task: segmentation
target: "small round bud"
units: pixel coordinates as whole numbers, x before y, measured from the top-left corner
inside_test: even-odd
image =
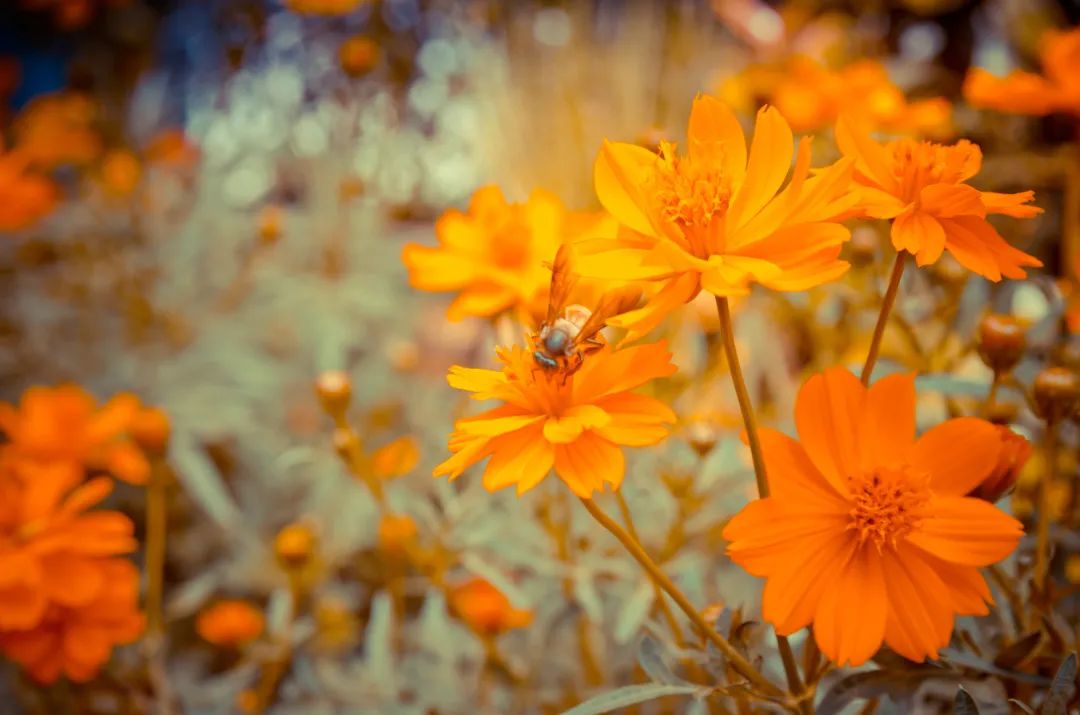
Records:
[[[350,403],[352,392],[351,380],[345,372],[337,370],[323,371],[316,380],[316,391],[323,409],[334,418],[343,417]]]
[[[1036,377],[1033,386],[1033,395],[1037,414],[1044,420],[1055,421],[1069,417],[1075,409],[1080,393],[1080,380],[1074,372],[1066,368],[1058,367],[1044,368]]]
[[[1025,329],[1021,322],[1012,316],[1000,314],[989,314],[981,320],[978,330],[978,348],[981,359],[995,372],[1004,373],[1013,369],[1020,360],[1025,349]]]
[[[171,432],[171,426],[169,418],[165,411],[157,407],[141,409],[133,419],[129,427],[131,436],[143,451],[151,455],[159,456],[165,454],[167,450]]]
[[[701,458],[706,457],[713,449],[718,441],[718,434],[714,424],[702,420],[698,420],[690,423],[687,428],[686,433],[686,439],[688,444],[697,454]]]
[[[379,46],[375,41],[362,35],[355,35],[344,41],[339,49],[339,62],[345,73],[352,77],[360,77],[368,73],[378,64],[381,54]]]
[[[309,564],[315,553],[317,542],[315,534],[307,525],[300,523],[293,523],[280,530],[274,540],[274,550],[275,556],[282,567],[288,570],[300,569]]]

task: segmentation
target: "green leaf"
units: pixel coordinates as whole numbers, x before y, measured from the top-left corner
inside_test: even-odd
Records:
[[[708,693],[707,689],[696,686],[668,685],[651,683],[627,686],[598,695],[566,711],[561,715],[598,715],[611,712],[619,708],[637,704],[664,697],[694,695],[702,698]]]
[[[961,686],[959,686],[954,700],[953,715],[979,715],[979,709],[975,701],[969,693]]]
[[[921,666],[908,670],[877,670],[854,673],[847,676],[835,683],[822,700],[816,711],[818,715],[836,715],[849,703],[855,700],[888,696],[895,700],[911,693],[921,681],[929,679],[950,680],[959,680],[963,677],[957,673],[931,666]]]
[[[694,686],[693,684],[677,676],[671,669],[666,658],[663,645],[652,637],[646,634],[641,639],[638,649],[638,662],[650,679],[656,682],[668,685]]]
[[[1077,655],[1074,651],[1063,661],[1052,681],[1048,695],[1040,710],[1041,715],[1067,715],[1068,701],[1072,698],[1077,672]]]

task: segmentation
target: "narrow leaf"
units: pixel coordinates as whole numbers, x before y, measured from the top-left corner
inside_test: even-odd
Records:
[[[661,643],[649,635],[644,635],[641,640],[638,649],[638,661],[642,668],[652,681],[668,685],[678,685],[691,686],[692,684],[676,675],[671,669],[665,657],[664,649]]]
[[[1077,655],[1074,651],[1064,660],[1053,678],[1048,695],[1040,711],[1041,715],[1067,715],[1067,705],[1073,694],[1077,671]]]
[[[959,686],[954,701],[953,715],[978,715],[979,709],[975,701],[969,693],[961,686]]]
[[[611,712],[617,709],[668,696],[703,695],[707,692],[703,688],[696,686],[668,685],[654,683],[627,686],[598,695],[562,713],[562,715],[598,715]]]

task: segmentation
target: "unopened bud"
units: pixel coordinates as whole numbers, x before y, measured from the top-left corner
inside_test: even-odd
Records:
[[[986,365],[997,373],[1007,373],[1015,367],[1023,355],[1026,343],[1025,336],[1025,329],[1021,322],[1012,316],[1001,314],[990,314],[983,318],[978,327],[978,348],[980,356]]]
[[[274,540],[274,553],[280,565],[287,570],[298,570],[309,564],[315,553],[317,542],[315,534],[307,525],[300,523],[293,523],[280,530]]]
[[[352,390],[351,380],[345,372],[337,370],[323,371],[316,380],[316,391],[321,404],[326,413],[335,419],[343,418],[351,400]]]
[[[1080,393],[1080,380],[1074,372],[1066,368],[1058,367],[1049,367],[1041,371],[1034,380],[1033,395],[1037,414],[1046,421],[1053,422],[1069,417],[1075,409]]]
[[[993,503],[997,501],[1014,485],[1019,474],[1032,454],[1032,446],[1026,438],[1007,427],[997,426],[1001,440],[1001,447],[996,466],[973,491],[970,495]]]

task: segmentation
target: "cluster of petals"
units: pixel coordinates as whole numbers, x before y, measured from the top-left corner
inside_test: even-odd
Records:
[[[143,408],[135,395],[122,393],[99,407],[93,396],[80,386],[68,384],[54,387],[38,386],[30,388],[24,392],[18,405],[0,403],[0,430],[7,442],[4,448],[10,458],[42,464],[68,462],[87,472],[106,472],[129,483],[142,484],[146,482],[150,470],[147,457],[131,437],[150,418],[157,414],[155,410]]]
[[[132,521],[118,511],[90,510],[111,492],[113,481],[103,476],[84,481],[83,471],[72,461],[37,462],[20,459],[5,449],[0,455],[0,652],[24,667],[33,679],[49,683],[64,675],[75,682],[91,679],[108,659],[113,645],[132,642],[142,630],[144,620],[138,609],[139,576],[136,570],[122,555],[136,550]]]
[[[881,144],[844,118],[837,123],[836,140],[842,153],[855,161],[855,178],[861,189],[859,209],[867,216],[892,220],[891,237],[894,248],[914,254],[917,264],[923,266],[935,263],[946,250],[963,266],[992,281],[999,281],[1003,277],[1017,279],[1026,277],[1025,267],[1041,267],[1041,261],[1011,246],[986,219],[988,215],[999,214],[1017,218],[1032,218],[1043,210],[1027,204],[1035,197],[1032,191],[1009,194],[981,191],[966,183],[981,168],[982,154],[978,146],[966,140],[950,145],[904,139]]]
[[[1080,73],[1076,72],[1080,64],[1080,28],[1066,31],[1053,31],[1046,34],[1041,41],[1040,56],[1043,74],[1016,70],[1004,77],[999,77],[981,68],[972,68],[965,80],[963,91],[968,102],[975,106],[989,108],[1005,112],[1040,116],[1058,112],[1080,116]]]
[[[408,269],[411,286],[420,290],[458,293],[447,312],[448,319],[455,321],[468,317],[489,318],[509,312],[524,322],[535,324],[546,308],[551,274],[546,265],[552,261],[560,244],[598,237],[611,227],[611,221],[599,212],[569,212],[559,198],[550,192],[536,189],[524,203],[509,203],[498,187],[488,186],[477,190],[472,197],[468,211],[449,210],[440,217],[435,228],[438,246],[406,245],[401,258]]]
[[[750,573],[766,579],[762,616],[785,636],[811,624],[818,646],[834,663],[858,665],[872,657],[883,644],[914,662],[935,657],[949,643],[956,615],[986,615],[992,594],[979,570],[1010,555],[1022,536],[1022,524],[986,501],[968,495],[989,478],[996,479],[1004,447],[997,425],[968,416],[949,420],[916,437],[914,376],[909,374],[889,376],[866,388],[847,369],[833,368],[808,380],[799,392],[795,413],[798,441],[770,428],[760,430],[771,495],[749,504],[724,527],[730,557]]]
[[[749,152],[741,126],[731,109],[712,96],[699,96],[694,102],[689,120],[687,153],[678,155],[673,144],[662,142],[659,154],[629,143],[605,143],[595,163],[595,188],[600,202],[624,228],[614,239],[587,242],[578,266],[581,274],[603,279],[657,281],[663,284],[646,306],[614,318],[609,323],[629,329],[627,340],[634,340],[660,324],[666,315],[704,290],[719,296],[746,295],[752,282],[780,291],[801,291],[834,279],[845,273],[849,264],[838,258],[843,243],[850,238],[849,230],[838,222],[858,199],[852,188],[852,160],[845,159],[811,174],[810,140],[804,137],[796,147],[790,126],[778,110],[769,106],[759,111]]]
[[[631,392],[651,380],[670,375],[676,370],[665,342],[613,351],[609,345],[589,356],[582,368],[573,374],[541,369],[530,354],[519,346],[498,349],[502,370],[453,367],[447,377],[451,386],[471,392],[474,399],[500,401],[502,405],[457,421],[448,445],[453,455],[435,469],[435,476],[448,475],[452,480],[474,463],[490,458],[483,474],[483,486],[492,491],[516,484],[519,495],[537,485],[553,470],[579,497],[588,498],[608,484],[617,489],[626,471],[622,446],[650,446],[663,440],[676,417],[669,407],[653,397]]]

